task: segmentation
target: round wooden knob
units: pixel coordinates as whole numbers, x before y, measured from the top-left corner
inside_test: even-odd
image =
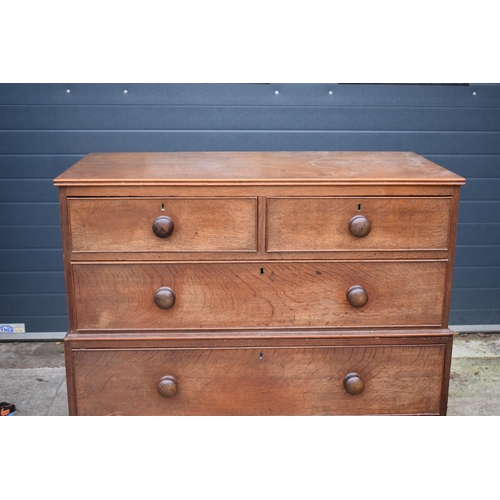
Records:
[[[362,286],[358,285],[354,285],[349,288],[346,294],[347,299],[350,305],[354,307],[362,307],[367,303],[368,299],[368,295],[366,291]]]
[[[365,216],[361,215],[356,215],[350,219],[349,224],[349,229],[352,234],[357,237],[360,238],[364,237],[369,234],[371,228],[371,224],[369,220]]]
[[[155,235],[160,238],[167,238],[173,233],[174,229],[174,222],[170,217],[166,216],[159,216],[154,222],[152,228]]]
[[[356,373],[348,373],[344,378],[343,384],[345,389],[349,394],[354,395],[360,394],[364,389],[364,382],[360,376]]]
[[[175,293],[171,288],[167,287],[160,287],[156,292],[154,298],[155,303],[159,308],[164,309],[169,309],[174,305],[175,301]]]
[[[157,388],[158,392],[162,397],[167,398],[172,398],[177,393],[178,385],[176,379],[172,376],[167,375],[161,378]]]

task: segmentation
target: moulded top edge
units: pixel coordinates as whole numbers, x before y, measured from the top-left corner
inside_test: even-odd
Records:
[[[249,179],[245,180],[233,179],[192,179],[188,180],[178,179],[156,179],[152,180],[136,179],[67,179],[56,179],[53,184],[60,187],[73,186],[174,186],[291,186],[347,186],[351,185],[378,186],[388,186],[435,185],[444,186],[465,185],[465,179],[461,178],[456,180],[444,179],[417,179],[413,180],[403,179],[360,179],[346,180],[340,179],[336,180],[328,179],[323,180],[313,179],[285,179],[267,180]]]

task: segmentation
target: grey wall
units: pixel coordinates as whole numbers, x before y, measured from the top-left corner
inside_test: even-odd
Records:
[[[467,178],[467,184],[462,191],[450,324],[500,324],[500,85],[336,85],[318,84],[122,85],[2,84],[0,88],[0,323],[25,323],[27,332],[63,331],[67,329],[66,307],[57,192],[52,183],[53,178],[89,152],[120,151],[282,150],[371,150],[414,151]]]

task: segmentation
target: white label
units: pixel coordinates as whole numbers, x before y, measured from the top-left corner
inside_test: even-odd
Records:
[[[3,333],[25,333],[25,324],[0,324],[0,334]]]

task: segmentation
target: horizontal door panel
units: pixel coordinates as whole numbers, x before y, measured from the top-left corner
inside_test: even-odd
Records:
[[[135,199],[117,198],[70,198],[69,203],[69,216],[71,228],[71,242],[73,252],[142,252],[149,251],[162,252],[211,251],[256,251],[257,241],[257,198],[139,198]]]
[[[373,414],[440,414],[446,346],[437,344],[430,345],[298,348],[182,349],[149,350],[145,349],[73,350],[77,407],[79,415],[340,415]],[[344,380],[349,373],[355,373],[358,378],[351,377],[352,388]]]
[[[290,327],[333,327],[412,326],[441,325],[444,299],[447,263],[443,261],[409,261],[405,262],[298,262],[157,264],[73,264],[76,304],[77,330],[155,330]]]
[[[400,250],[447,249],[450,218],[451,198],[325,198],[315,198],[269,198],[267,205],[267,251],[277,251]],[[357,232],[358,225],[364,225],[364,232]]]

